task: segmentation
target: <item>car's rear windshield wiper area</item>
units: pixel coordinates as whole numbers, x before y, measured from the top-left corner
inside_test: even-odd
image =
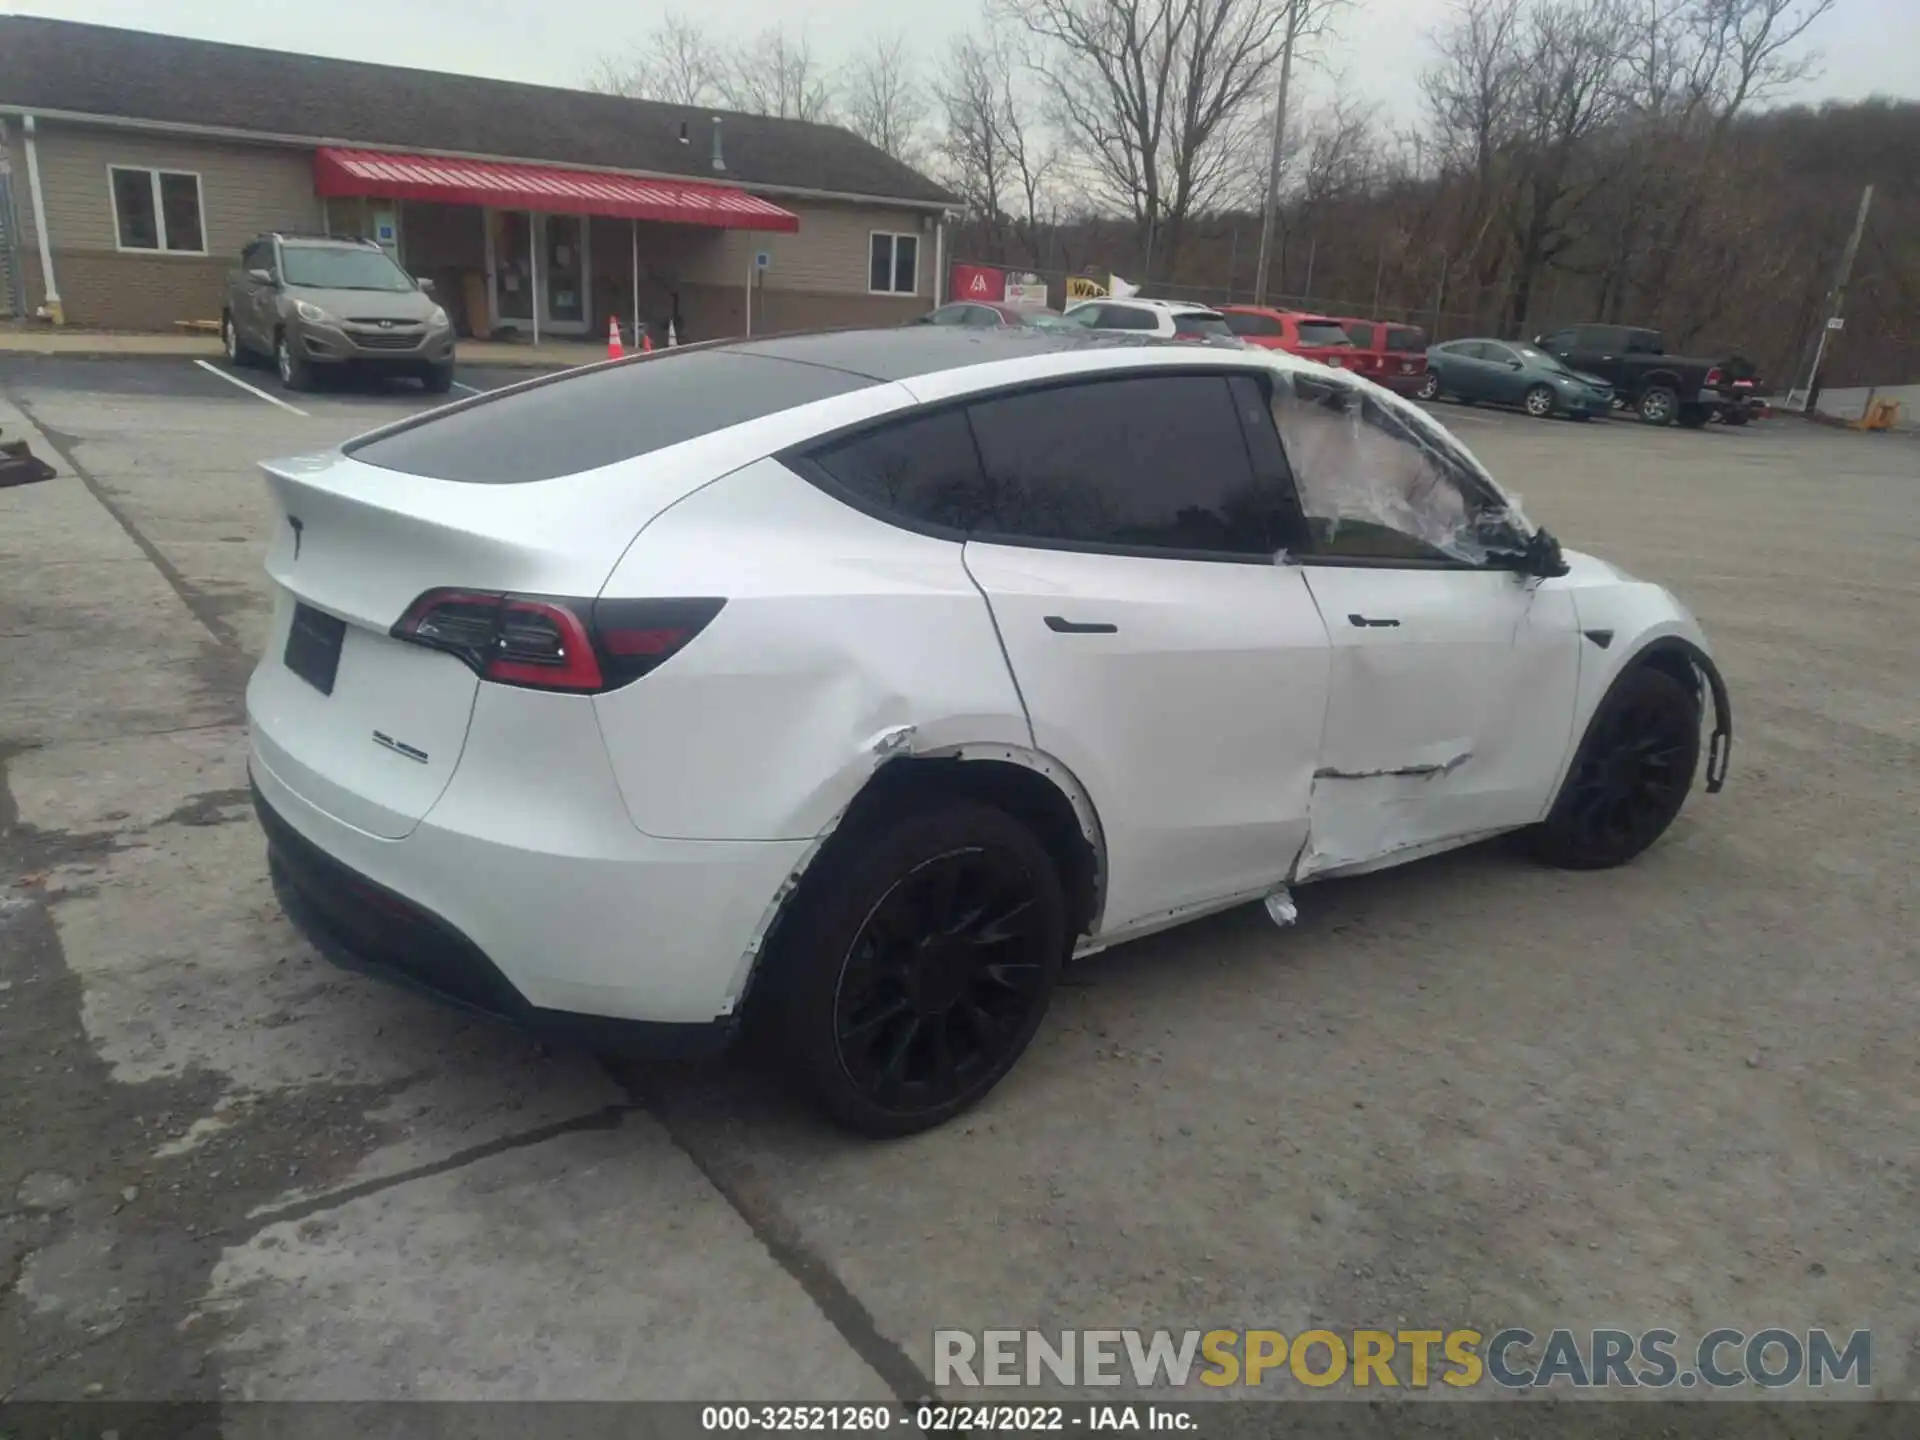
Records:
[[[835,369],[725,350],[659,355],[645,360],[570,373],[503,395],[424,416],[419,420],[348,445],[345,452],[363,463],[430,478],[485,484],[528,483],[581,472],[643,455],[717,430],[878,383],[872,378]]]

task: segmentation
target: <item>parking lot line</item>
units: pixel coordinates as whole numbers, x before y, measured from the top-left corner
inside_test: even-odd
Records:
[[[472,394],[478,394],[487,393],[484,389],[470,385],[456,380],[451,382],[453,388]]]
[[[300,416],[311,418],[308,412],[246,382],[203,359],[193,362],[208,372],[221,378],[267,402]]]

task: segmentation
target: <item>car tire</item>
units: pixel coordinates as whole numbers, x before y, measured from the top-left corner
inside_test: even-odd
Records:
[[[1535,418],[1549,418],[1553,415],[1556,404],[1556,397],[1551,387],[1545,384],[1538,384],[1529,388],[1523,397],[1522,407],[1527,414]]]
[[[451,363],[441,365],[434,365],[422,372],[421,379],[423,387],[428,393],[439,394],[449,393],[454,382],[455,366]]]
[[[1670,386],[1650,386],[1639,396],[1636,407],[1640,419],[1649,425],[1664,426],[1672,424],[1679,407],[1676,393]]]
[[[1543,862],[1566,869],[1599,869],[1621,865],[1641,854],[1669,828],[1691,789],[1700,755],[1701,705],[1698,691],[1665,670],[1644,664],[1631,668],[1616,681],[1597,709],[1547,819],[1522,834],[1526,849]]]
[[[1066,899],[1056,865],[1031,830],[1000,809],[956,797],[904,815],[896,811],[837,836],[808,875],[776,935],[766,993],[755,1001],[761,1027],[826,1116],[848,1129],[875,1137],[901,1136],[934,1127],[978,1102],[1013,1066],[1041,1024],[1068,947]]]
[[[305,358],[294,349],[288,333],[282,330],[275,337],[275,364],[283,387],[290,391],[301,392],[309,390],[313,384],[312,368]]]
[[[1695,429],[1704,428],[1712,417],[1712,411],[1708,407],[1700,405],[1681,405],[1677,418],[1678,423],[1682,428]]]
[[[1432,402],[1439,399],[1441,391],[1439,377],[1430,370],[1421,381],[1415,392],[1415,398],[1422,401]]]
[[[258,358],[255,352],[241,341],[231,312],[224,312],[222,318],[222,341],[227,360],[233,368],[247,368],[256,364]]]

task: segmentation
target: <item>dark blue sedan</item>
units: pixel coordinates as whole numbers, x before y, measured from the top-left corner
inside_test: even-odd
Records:
[[[1563,414],[1582,421],[1611,411],[1613,388],[1603,379],[1572,370],[1552,355],[1528,344],[1487,339],[1461,339],[1430,346],[1427,351],[1428,373],[1417,395],[1422,400],[1445,398],[1516,406],[1538,419]]]

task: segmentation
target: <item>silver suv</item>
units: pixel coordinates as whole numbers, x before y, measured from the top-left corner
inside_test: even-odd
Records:
[[[238,366],[271,356],[284,386],[295,391],[310,388],[317,368],[344,366],[417,376],[430,392],[445,393],[453,385],[455,337],[447,312],[430,297],[431,282],[414,279],[372,240],[274,233],[258,237],[243,249],[239,265],[229,276],[221,329],[228,358]]]

